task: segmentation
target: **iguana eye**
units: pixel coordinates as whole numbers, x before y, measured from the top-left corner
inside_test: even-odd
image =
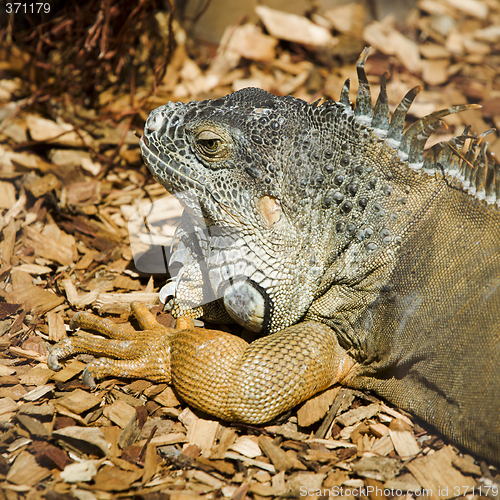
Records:
[[[207,159],[213,159],[215,156],[220,157],[221,153],[224,151],[223,140],[219,135],[209,130],[205,130],[200,132],[196,138],[198,149],[201,155],[209,158]]]
[[[201,145],[206,149],[211,151],[215,151],[219,148],[220,144],[220,141],[215,139],[209,139],[201,141],[200,140]]]

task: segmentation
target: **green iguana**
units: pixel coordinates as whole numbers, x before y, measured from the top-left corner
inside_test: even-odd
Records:
[[[58,359],[82,351],[121,359],[99,358],[89,364],[83,378],[88,383],[107,375],[140,377],[170,382],[185,401],[224,420],[263,423],[337,382],[360,390],[370,390],[433,425],[438,431],[473,452],[500,462],[500,168],[481,137],[463,135],[435,146],[424,156],[424,143],[445,116],[474,106],[455,106],[423,117],[403,132],[405,116],[419,89],[410,90],[390,118],[384,77],[374,110],[364,69],[366,50],[358,62],[359,89],[354,110],[348,99],[349,86],[347,81],[339,102],[308,103],[290,96],[277,97],[257,88],[246,88],[218,100],[165,104],[150,113],[141,142],[142,156],[156,179],[172,193],[177,193],[185,207],[185,221],[194,230],[181,233],[182,244],[174,256],[185,267],[160,294],[178,320],[178,329],[162,328],[144,305],[132,306],[144,331],[132,335],[88,313],[78,313],[72,325],[95,329],[116,340],[77,337],[60,342],[49,355],[50,368],[59,368]],[[203,317],[213,322],[234,321],[265,336],[249,344],[231,334],[194,327],[182,316]],[[199,229],[208,226],[210,239]]]

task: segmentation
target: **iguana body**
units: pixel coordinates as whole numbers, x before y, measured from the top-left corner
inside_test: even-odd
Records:
[[[213,236],[211,247],[200,231],[184,235],[176,257],[184,266],[184,273],[164,289],[163,296],[174,295],[169,304],[175,316],[202,316],[212,320],[232,320],[267,335],[249,345],[232,335],[192,328],[181,330],[160,329],[141,307],[142,326],[150,329],[147,361],[141,341],[127,348],[126,358],[142,358],[135,365],[98,360],[89,365],[87,379],[108,374],[146,376],[155,380],[171,380],[181,396],[195,406],[225,419],[257,423],[266,421],[335,382],[374,392],[432,424],[441,432],[477,454],[500,462],[500,244],[500,168],[482,146],[475,157],[477,138],[468,151],[460,152],[467,135],[432,149],[423,163],[423,146],[441,116],[468,108],[458,106],[421,119],[403,135],[405,113],[418,91],[410,91],[389,121],[384,83],[374,113],[361,57],[358,69],[360,88],[354,112],[344,91],[339,103],[310,104],[291,97],[276,97],[257,89],[245,89],[215,101],[168,104],[151,112],[141,144],[144,160],[158,180],[171,192],[194,191],[199,206],[187,195],[179,194],[193,228],[206,224]],[[50,365],[56,367],[58,358],[83,350],[121,357],[120,353],[101,344],[72,340],[54,349]],[[116,334],[115,329],[82,315],[76,323]],[[212,297],[223,297],[218,302],[197,306]]]

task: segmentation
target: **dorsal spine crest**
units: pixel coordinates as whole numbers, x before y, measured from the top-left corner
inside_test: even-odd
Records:
[[[433,175],[439,173],[454,181],[463,191],[488,204],[500,207],[500,164],[493,153],[488,152],[488,145],[483,138],[494,130],[488,130],[477,136],[469,136],[470,127],[466,128],[462,134],[446,142],[436,144],[424,154],[425,144],[430,135],[443,124],[442,118],[448,115],[481,107],[475,104],[457,105],[436,111],[419,119],[404,131],[406,116],[412,103],[422,88],[416,86],[408,92],[390,117],[387,95],[387,82],[389,75],[386,71],[381,77],[380,91],[375,107],[372,107],[370,86],[364,68],[370,49],[366,47],[357,61],[356,68],[359,82],[356,102],[354,109],[349,100],[349,79],[344,84],[339,101],[344,107],[344,113],[369,130],[389,148],[413,170],[422,174]]]

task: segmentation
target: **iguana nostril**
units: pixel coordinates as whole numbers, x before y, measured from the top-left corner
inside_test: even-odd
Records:
[[[158,130],[162,124],[163,122],[163,117],[158,113],[150,117],[147,122],[146,127],[148,133],[151,133]]]

